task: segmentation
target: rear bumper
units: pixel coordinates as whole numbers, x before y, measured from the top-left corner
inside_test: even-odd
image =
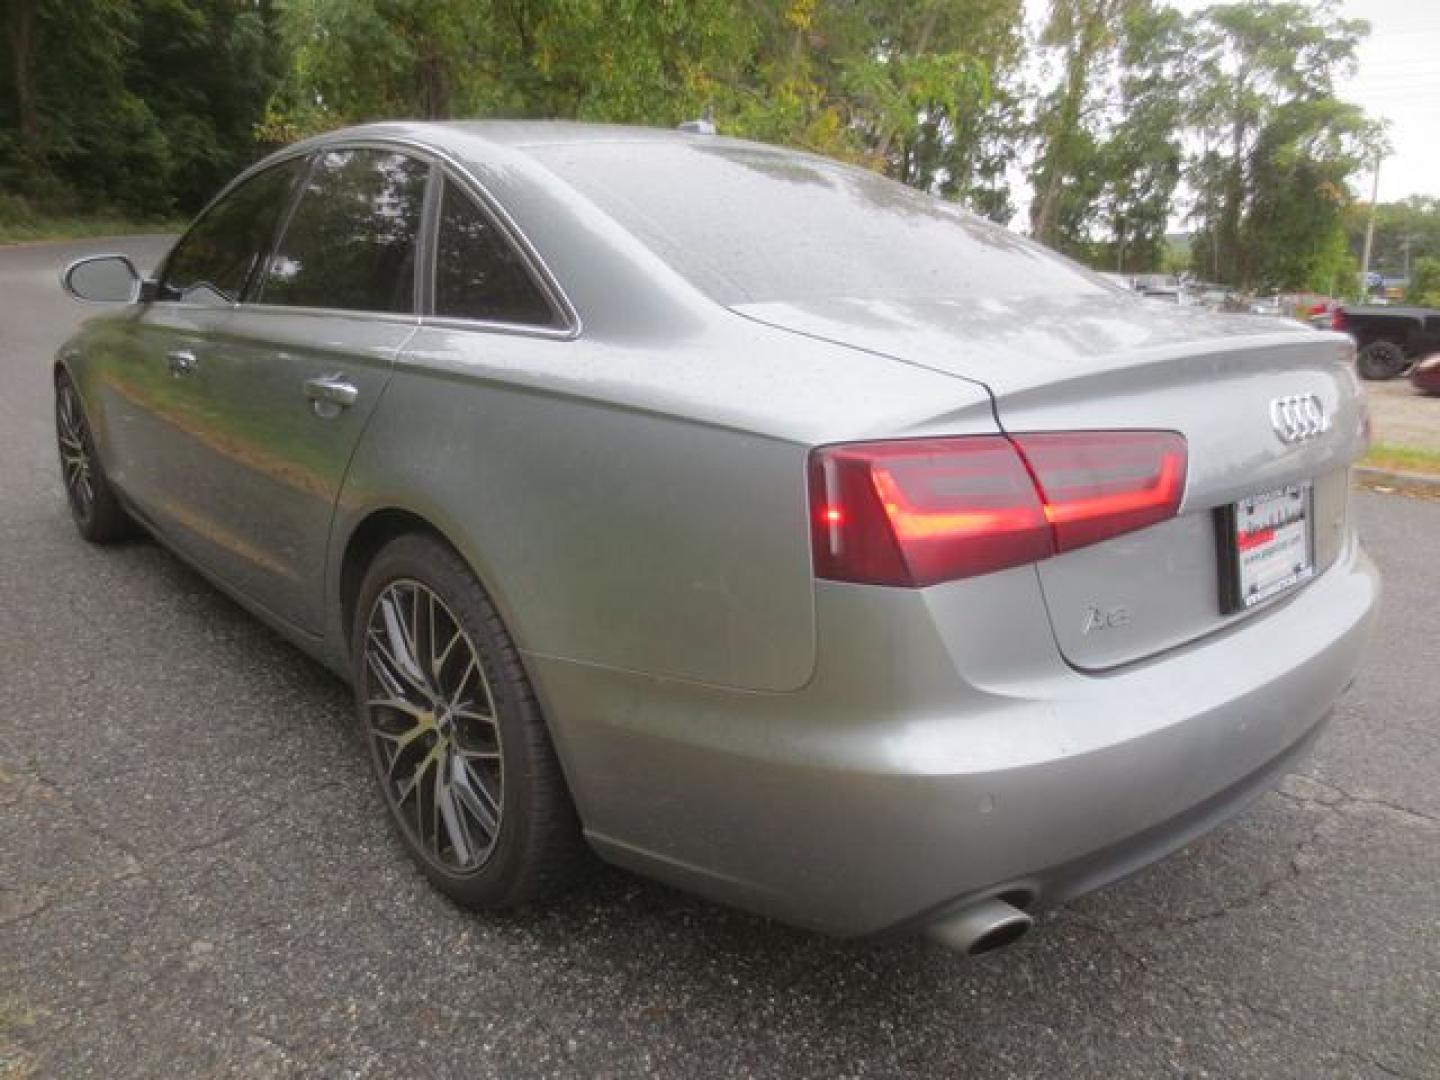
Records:
[[[1147,662],[1098,676],[1068,668],[1030,603],[1040,601],[1034,571],[1026,568],[917,592],[826,584],[816,593],[821,658],[812,682],[794,694],[752,694],[663,680],[536,656],[529,657],[590,839],[607,859],[711,897],[812,929],[849,936],[917,924],[979,897],[1019,891],[1039,908],[1069,899],[1162,857],[1242,808],[1301,757],[1359,664],[1379,594],[1379,576],[1352,536],[1330,569],[1284,603],[1229,630]]]

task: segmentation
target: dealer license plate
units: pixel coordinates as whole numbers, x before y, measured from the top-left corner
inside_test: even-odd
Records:
[[[1235,598],[1240,608],[1249,608],[1290,589],[1313,576],[1314,566],[1311,519],[1313,485],[1308,481],[1240,499],[1234,506],[1234,538]]]

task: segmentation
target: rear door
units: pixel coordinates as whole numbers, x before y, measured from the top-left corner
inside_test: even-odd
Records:
[[[209,349],[193,379],[198,407],[212,417],[211,435],[185,464],[194,510],[211,534],[207,561],[233,586],[299,630],[321,632],[326,549],[336,498],[355,446],[389,379],[394,358],[417,326],[417,253],[431,165],[412,154],[376,147],[346,147],[323,150],[312,158],[293,207],[255,285]]]

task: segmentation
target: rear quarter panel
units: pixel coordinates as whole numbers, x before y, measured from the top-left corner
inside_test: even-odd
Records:
[[[814,587],[810,559],[804,460],[813,443],[898,430],[943,410],[956,430],[994,431],[988,395],[971,383],[849,349],[814,342],[719,311],[704,333],[674,336],[633,330],[622,343],[588,336],[568,340],[428,326],[410,344],[356,454],[339,507],[336,555],[366,514],[387,506],[407,509],[434,523],[458,547],[487,587],[524,653],[749,690],[786,691],[805,685],[815,665]]]

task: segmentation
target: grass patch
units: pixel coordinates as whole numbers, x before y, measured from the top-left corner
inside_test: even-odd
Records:
[[[1385,443],[1376,443],[1359,464],[1387,470],[1440,475],[1440,451],[1429,450]]]
[[[176,233],[184,226],[181,220],[168,217],[140,217],[105,208],[84,212],[58,212],[39,209],[24,198],[11,195],[0,195],[0,245],[62,239],[125,235],[144,233]]]

